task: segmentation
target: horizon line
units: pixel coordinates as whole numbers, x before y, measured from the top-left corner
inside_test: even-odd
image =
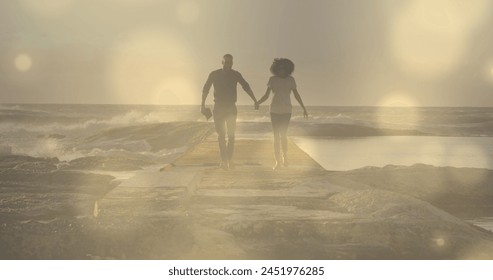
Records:
[[[105,105],[128,106],[200,106],[200,104],[156,104],[134,103],[61,103],[43,102],[39,103],[29,102],[18,103],[4,102],[0,102],[0,105],[91,105],[98,106]],[[416,106],[389,106],[367,105],[311,105],[305,104],[306,107],[367,107],[390,108],[493,108],[493,106],[476,106],[472,105],[452,106],[438,106],[434,105]],[[238,106],[252,106],[252,104],[235,104]],[[215,104],[206,104],[206,106],[212,106]],[[270,105],[261,105],[261,107],[266,107]],[[293,107],[301,107],[298,105],[293,105]]]

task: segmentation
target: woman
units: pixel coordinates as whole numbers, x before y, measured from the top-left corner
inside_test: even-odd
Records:
[[[276,163],[273,168],[274,170],[288,166],[287,149],[287,131],[291,117],[292,111],[291,99],[290,96],[293,91],[294,96],[304,111],[304,117],[307,118],[308,114],[301,98],[296,88],[296,84],[295,80],[291,75],[294,70],[294,64],[291,60],[284,58],[279,58],[274,60],[274,61],[270,68],[271,73],[275,76],[270,77],[265,94],[256,104],[256,108],[269,98],[271,92],[274,93],[270,107],[270,112],[272,125],[274,136],[274,147]]]

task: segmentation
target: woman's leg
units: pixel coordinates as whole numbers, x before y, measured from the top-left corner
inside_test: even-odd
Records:
[[[283,161],[282,161],[284,166],[288,166],[287,154],[288,148],[287,132],[289,125],[290,120],[291,118],[291,114],[283,114],[281,118],[279,128],[280,140],[282,148],[282,153]]]
[[[271,120],[274,137],[274,151],[276,162],[276,166],[275,164],[274,168],[278,168],[282,165],[281,144],[280,125],[280,121],[279,114],[277,114],[271,113]]]

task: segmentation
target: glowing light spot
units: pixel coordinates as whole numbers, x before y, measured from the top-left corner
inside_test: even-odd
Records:
[[[74,0],[45,0],[41,1],[37,0],[21,0],[21,2],[27,10],[35,14],[47,17],[54,17],[59,16],[66,12],[72,4],[73,4]]]
[[[186,46],[172,33],[161,31],[144,30],[130,33],[121,43],[117,45],[109,62],[109,81],[116,94],[113,101],[119,103],[158,104],[193,104],[200,102],[200,87],[195,85],[193,81],[195,65],[191,55]]]
[[[23,72],[30,70],[32,66],[32,61],[30,56],[26,54],[19,54],[15,59],[14,64],[17,70]]]
[[[93,217],[96,218],[99,216],[101,210],[100,209],[98,203],[98,201],[96,200],[94,205],[93,212]]]
[[[388,107],[415,107],[416,105],[414,101],[403,93],[396,92],[385,98],[379,105],[379,106]]]
[[[400,12],[394,14],[393,28],[390,33],[392,52],[396,61],[402,70],[416,74],[432,77],[444,74],[454,69],[462,60],[468,46],[470,33],[487,18],[486,13],[489,9],[490,1],[481,0],[469,1],[465,4],[460,1],[442,0],[431,1],[419,0],[412,2]]]
[[[437,246],[442,247],[445,245],[445,240],[442,238],[437,238],[434,240]]]
[[[174,77],[169,77],[162,79],[160,84],[152,94],[151,99],[151,104],[175,105],[195,103],[199,102],[199,94],[192,94],[196,92],[193,84],[185,77],[176,76]]]
[[[192,1],[187,1],[185,2],[180,2],[177,7],[176,13],[179,20],[184,23],[188,23],[188,24],[196,22],[199,16],[199,7],[197,3]]]
[[[492,83],[493,81],[493,59],[490,58],[487,62],[485,62],[483,66],[480,70],[484,80],[489,82]]]
[[[403,92],[398,91],[390,94],[379,102],[378,105],[379,110],[377,113],[377,121],[380,126],[381,127],[397,129],[415,129],[419,124],[419,113],[417,108],[419,105],[407,94]],[[388,127],[391,123],[395,125],[396,123],[399,127]],[[402,114],[401,110],[405,110],[408,111],[404,114]]]

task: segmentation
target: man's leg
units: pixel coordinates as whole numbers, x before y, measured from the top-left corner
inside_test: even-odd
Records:
[[[237,115],[237,110],[236,105],[233,109],[232,107],[226,119],[226,121],[228,138],[227,151],[227,155],[228,161],[232,162],[234,152],[235,138],[236,125]]]
[[[227,155],[226,138],[225,140],[226,134],[226,121],[223,112],[220,111],[215,108],[214,113],[214,122],[216,131],[218,135],[218,140],[221,159],[223,163],[227,162],[228,158]]]

